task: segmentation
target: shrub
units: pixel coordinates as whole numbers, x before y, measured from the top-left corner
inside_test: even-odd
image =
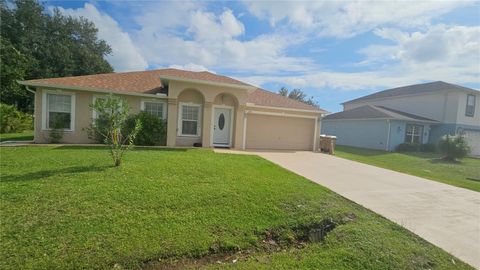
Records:
[[[0,103],[0,133],[11,133],[22,132],[26,130],[33,130],[33,116],[17,110],[15,106]]]
[[[419,150],[419,151],[424,152],[435,152],[436,150],[436,145],[431,143],[426,143],[428,144],[421,144]]]
[[[129,107],[127,102],[121,98],[111,94],[105,99],[96,99],[91,108],[97,112],[99,116],[87,129],[88,136],[95,136],[95,135],[103,137],[103,142],[109,146],[110,154],[113,160],[115,166],[120,166],[125,152],[131,148],[134,144],[135,137],[142,128],[140,120],[136,120],[133,129],[127,131],[125,127],[127,116],[128,118]]]
[[[412,152],[419,151],[420,147],[420,145],[416,143],[402,143],[398,145],[397,146],[395,150],[398,152]]]
[[[451,161],[455,161],[456,159],[460,159],[468,155],[470,149],[463,135],[460,134],[456,135],[444,135],[441,139],[438,145],[440,152],[444,155],[443,159]]]
[[[137,135],[134,140],[134,145],[142,145],[151,146],[166,145],[166,121],[159,118],[149,113],[145,112],[141,112],[135,115],[132,115],[127,118],[125,128],[127,132],[133,129],[137,120],[141,122],[142,128]]]

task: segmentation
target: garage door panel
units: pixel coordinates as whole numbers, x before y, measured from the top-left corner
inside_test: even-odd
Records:
[[[474,156],[480,156],[480,131],[474,131],[468,130],[470,131],[465,131],[465,136],[467,143],[469,146],[471,150],[471,152],[470,154]]]
[[[315,119],[293,117],[250,114],[248,116],[246,138],[246,147],[250,149],[267,149],[290,150],[313,150],[313,140],[315,125]]]

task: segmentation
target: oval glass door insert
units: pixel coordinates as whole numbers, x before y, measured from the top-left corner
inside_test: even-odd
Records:
[[[225,123],[225,118],[223,113],[221,113],[218,120],[218,126],[220,130],[223,130]]]

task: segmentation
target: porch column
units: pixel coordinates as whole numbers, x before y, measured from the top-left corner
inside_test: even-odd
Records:
[[[178,110],[177,99],[169,99],[168,102],[167,126],[167,146],[172,147],[176,146],[177,129],[178,121]]]
[[[211,131],[212,127],[212,106],[213,102],[206,101],[204,102],[203,111],[203,115],[202,136],[202,147],[212,147],[211,143],[212,139],[212,135]]]
[[[238,149],[244,149],[245,135],[246,135],[244,130],[246,123],[244,123],[244,120],[246,116],[245,113],[245,105],[238,105],[235,111],[235,139],[234,143],[233,148]]]

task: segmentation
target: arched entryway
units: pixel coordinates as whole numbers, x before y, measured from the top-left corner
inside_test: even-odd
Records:
[[[178,96],[178,112],[177,133],[176,146],[186,146],[201,145],[202,141],[203,131],[202,127],[203,123],[204,107],[204,101],[205,99],[202,93],[198,90],[189,88],[182,91]]]

